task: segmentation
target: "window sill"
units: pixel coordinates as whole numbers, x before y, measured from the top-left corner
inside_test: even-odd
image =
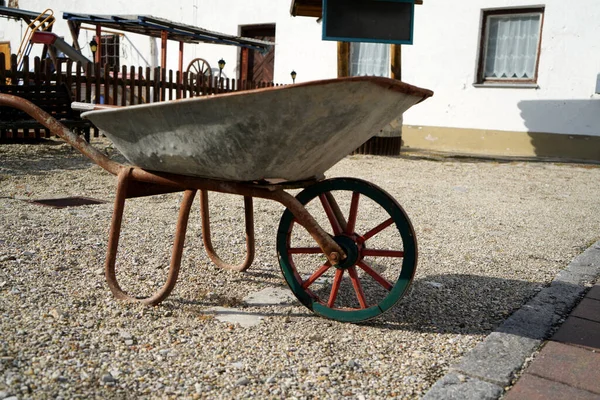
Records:
[[[538,83],[503,83],[495,82],[493,83],[473,83],[473,86],[477,88],[502,88],[523,89],[539,89]]]

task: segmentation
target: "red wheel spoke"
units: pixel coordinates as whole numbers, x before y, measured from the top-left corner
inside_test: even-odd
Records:
[[[297,248],[289,248],[288,251],[291,254],[321,254],[324,252],[318,247],[299,247]]]
[[[333,283],[330,295],[327,306],[330,308],[333,308],[341,284],[343,273],[344,271],[341,269],[337,269],[336,272]]]
[[[323,207],[333,229],[334,235],[338,235],[342,233],[342,229],[340,223],[336,217],[334,213],[331,205],[325,194],[321,194],[319,197]]]
[[[305,281],[302,284],[302,288],[305,289],[307,288],[326,272],[331,266],[329,262],[328,262],[324,264],[316,271],[316,272]]]
[[[365,256],[372,256],[393,257],[404,257],[404,252],[402,251],[389,250],[371,249],[364,249],[362,253]]]
[[[357,296],[360,305],[363,309],[368,307],[363,289],[357,274],[356,267],[352,265],[348,270],[351,280],[353,286]]]
[[[389,219],[383,222],[371,230],[366,233],[364,236],[363,234],[364,240],[368,240],[370,238],[374,236],[386,228],[393,224],[393,222],[394,222],[392,218],[389,218]]]
[[[353,192],[351,202],[349,214],[348,221],[345,232],[348,234],[350,234],[354,232],[356,221],[357,216],[360,193],[358,192]]]
[[[368,265],[362,261],[361,261],[356,264],[368,274],[383,287],[387,290],[390,291],[392,290],[393,286],[389,281],[380,275]]]

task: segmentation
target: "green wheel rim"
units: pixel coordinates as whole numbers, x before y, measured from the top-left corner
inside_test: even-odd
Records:
[[[414,230],[407,215],[400,205],[384,190],[373,184],[363,180],[352,178],[336,178],[319,182],[307,188],[296,196],[297,200],[304,206],[312,200],[330,191],[348,191],[358,193],[369,198],[383,208],[394,222],[388,229],[393,229],[393,225],[398,231],[402,241],[404,253],[400,273],[388,294],[379,302],[366,308],[339,309],[324,304],[313,297],[302,287],[302,283],[297,279],[299,275],[288,251],[290,234],[294,220],[293,214],[286,209],[280,221],[277,236],[277,250],[281,269],[284,277],[289,287],[302,304],[317,314],[330,319],[347,322],[357,322],[366,320],[376,317],[389,309],[400,300],[411,284],[415,271],[417,259],[417,246]]]

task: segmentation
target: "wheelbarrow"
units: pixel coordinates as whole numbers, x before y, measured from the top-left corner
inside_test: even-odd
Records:
[[[373,318],[390,309],[405,294],[413,279],[417,261],[417,244],[414,230],[405,211],[385,190],[364,180],[352,178],[324,179],[324,172],[413,105],[431,96],[433,92],[394,80],[380,77],[351,77],[134,106],[106,108],[90,105],[94,109],[84,113],[113,143],[132,165],[123,165],[110,159],[32,103],[18,97],[0,94],[0,106],[12,106],[27,113],[104,169],[118,177],[105,266],[106,281],[114,296],[125,301],[155,305],[168,298],[178,278],[191,206],[199,191],[203,243],[210,259],[221,268],[243,271],[251,266],[255,254],[253,198],[274,200],[285,206],[276,237],[277,254],[284,279],[300,302],[319,316],[341,321],[356,322]],[[183,191],[168,274],[163,286],[149,297],[135,297],[120,287],[115,269],[124,208],[127,199]],[[212,191],[243,196],[245,208],[246,256],[240,265],[228,264],[216,253],[211,240],[208,195]],[[294,196],[289,189],[304,189]]]

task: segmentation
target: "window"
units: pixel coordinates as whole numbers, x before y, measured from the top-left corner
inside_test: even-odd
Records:
[[[386,44],[372,43],[352,42],[350,48],[350,76],[382,76],[389,77],[390,73],[390,45]]]
[[[513,9],[491,10],[484,11],[483,16],[477,83],[490,84],[500,84],[504,83],[515,84],[533,84],[537,82],[537,76],[544,8],[528,8],[526,9]]]
[[[119,35],[113,34],[108,35],[101,35],[101,66],[106,66],[115,67],[119,68],[120,64],[120,39]]]
[[[368,75],[383,76],[401,80],[401,45],[393,44],[385,44],[354,42],[338,42],[338,77]]]

